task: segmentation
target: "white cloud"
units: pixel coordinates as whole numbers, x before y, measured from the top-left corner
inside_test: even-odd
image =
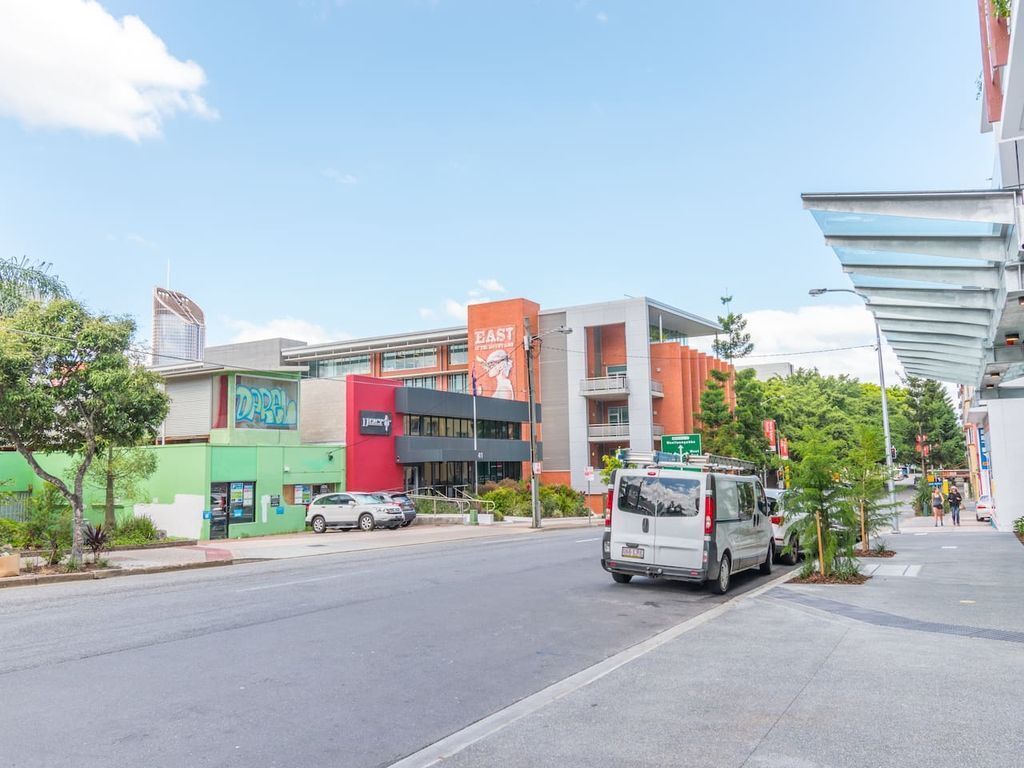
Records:
[[[601,11],[596,14],[597,21],[603,24],[608,22],[609,19],[607,14],[603,11]]]
[[[487,278],[478,280],[478,284],[483,290],[494,293],[505,293],[506,291],[505,287],[495,278]]]
[[[194,60],[181,61],[170,54],[165,44],[135,15],[116,19],[94,0],[2,0],[0,35],[0,112],[16,117],[26,125],[79,129],[92,133],[122,136],[133,141],[160,136],[164,120],[180,113],[215,119],[217,114],[198,93],[207,80],[202,69]]]
[[[421,318],[425,319],[429,319],[434,318],[436,314],[434,310],[430,308],[426,307],[420,307],[418,311]]]
[[[864,381],[878,383],[877,355],[873,347],[875,336],[872,315],[861,305],[815,305],[802,307],[793,311],[773,310],[757,310],[743,313],[748,322],[747,328],[755,345],[754,353],[740,364],[756,364],[778,362],[791,362],[795,368],[817,368],[824,374],[848,374]],[[894,353],[883,341],[883,354],[888,384],[896,384],[902,369]],[[795,354],[814,350],[838,350],[811,354]],[[855,349],[837,349],[845,347],[860,347]]]
[[[157,248],[157,243],[149,240],[138,234],[134,233],[129,233],[124,238],[126,241],[134,244],[148,248]]]
[[[446,313],[453,318],[463,322],[467,322],[467,311],[468,303],[462,303],[452,299],[446,299],[444,303],[444,308]]]
[[[225,320],[225,325],[235,333],[230,340],[231,344],[278,337],[284,337],[313,344],[350,338],[349,334],[329,331],[320,325],[292,317],[270,319],[261,323],[229,318]]]
[[[350,173],[343,173],[333,168],[327,168],[320,171],[323,176],[340,184],[349,185],[354,185],[358,183],[358,179]]]

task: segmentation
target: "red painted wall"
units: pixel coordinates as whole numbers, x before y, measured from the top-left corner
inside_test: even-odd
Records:
[[[346,382],[346,487],[350,491],[402,490],[404,483],[403,467],[396,460],[395,438],[403,433],[402,421],[395,412],[395,390],[400,386],[399,382],[359,375],[349,375]],[[364,410],[390,413],[392,419],[391,436],[360,434],[360,412]]]

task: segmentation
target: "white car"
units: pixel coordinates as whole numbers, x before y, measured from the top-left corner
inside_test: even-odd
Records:
[[[400,506],[381,502],[370,494],[339,492],[319,495],[313,499],[306,509],[306,521],[315,533],[323,533],[329,528],[340,528],[345,529],[358,528],[364,531],[371,531],[378,527],[399,528],[404,521],[404,515]]]
[[[979,497],[976,503],[975,512],[976,520],[980,521],[984,519],[990,521],[995,511],[995,505],[990,495],[984,495]]]
[[[789,565],[794,565],[798,562],[800,555],[798,536],[795,531],[791,531],[792,521],[787,521],[786,516],[784,499],[786,491],[782,489],[765,489],[768,502],[775,546],[776,557],[782,562]],[[788,546],[789,550],[785,551]]]
[[[729,589],[732,573],[758,567],[763,574],[771,574],[775,551],[767,502],[760,480],[755,477],[712,472],[692,472],[654,466],[641,469],[619,469],[613,476],[602,544],[602,566],[617,583],[628,583],[634,575],[702,583],[709,582],[712,591],[721,595]]]

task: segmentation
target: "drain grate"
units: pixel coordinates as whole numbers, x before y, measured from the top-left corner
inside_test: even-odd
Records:
[[[766,593],[770,597],[789,601],[865,623],[880,626],[941,634],[994,640],[1024,644],[1024,632],[925,621],[852,605],[812,595],[803,594],[783,587],[778,587]]]

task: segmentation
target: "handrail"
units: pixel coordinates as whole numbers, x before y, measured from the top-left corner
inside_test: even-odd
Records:
[[[459,497],[468,500],[471,504],[475,503],[479,505],[479,510],[489,513],[493,513],[496,508],[494,501],[486,500],[472,495],[465,491],[460,487],[456,486],[455,490]]]

